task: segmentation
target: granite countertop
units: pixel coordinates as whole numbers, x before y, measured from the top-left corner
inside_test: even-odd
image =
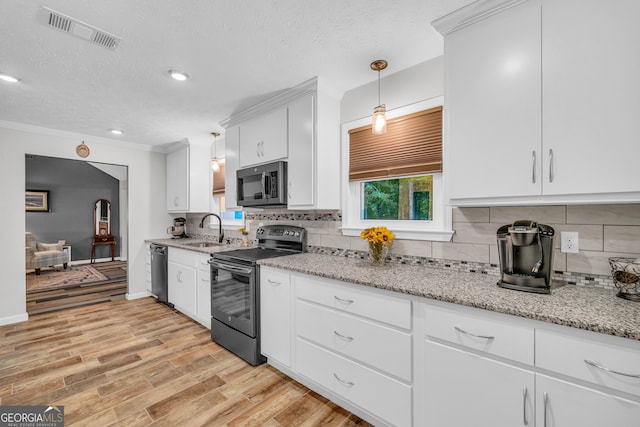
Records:
[[[587,288],[568,285],[553,289],[550,295],[530,293],[501,288],[496,285],[498,277],[493,275],[460,272],[425,266],[388,263],[382,267],[371,266],[368,260],[310,253],[260,260],[259,265],[277,268],[384,289],[416,296],[478,308],[631,339],[640,340],[640,303],[622,299],[615,296],[615,291],[595,288]]]
[[[180,238],[176,239],[168,238],[161,238],[157,239],[148,239],[144,241],[147,243],[151,243],[189,250],[197,252],[210,254],[239,249],[244,247],[236,244],[228,244],[224,243],[220,245],[205,247],[201,247],[194,245],[202,242],[217,243],[217,240],[197,238]]]

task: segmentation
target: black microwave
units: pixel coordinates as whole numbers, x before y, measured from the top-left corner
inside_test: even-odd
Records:
[[[271,163],[240,169],[236,172],[237,182],[237,202],[239,206],[256,207],[267,207],[286,206],[287,202],[287,196],[286,192],[287,186],[287,161],[277,161]]]

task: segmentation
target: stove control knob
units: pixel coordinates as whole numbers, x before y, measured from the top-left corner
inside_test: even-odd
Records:
[[[295,232],[295,237],[299,237],[300,236],[300,232]]]
[[[288,236],[289,235],[289,231],[285,231],[284,234],[284,235]]]

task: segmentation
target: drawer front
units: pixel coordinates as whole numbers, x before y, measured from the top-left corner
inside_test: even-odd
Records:
[[[293,276],[296,284],[296,297],[349,313],[354,314],[409,330],[411,326],[411,301],[393,296],[356,288],[351,286],[322,281],[305,276]]]
[[[187,250],[172,247],[168,247],[168,261],[183,265],[195,267],[194,262],[196,256],[195,252]]]
[[[541,368],[629,393],[640,396],[640,343],[632,342],[627,344],[637,344],[635,349],[630,346],[618,346],[599,341],[596,333],[591,341],[588,337],[578,337],[552,331],[536,330],[536,365]],[[588,361],[600,366],[601,368],[591,365]],[[609,372],[605,368],[616,372]]]
[[[205,273],[209,273],[210,271],[210,266],[208,262],[209,261],[211,257],[208,255],[205,256],[201,255],[196,255],[195,260],[196,266],[200,272]]]
[[[328,348],[333,351],[350,357],[408,382],[411,381],[412,344],[411,335],[388,327],[300,300],[296,304],[296,323],[297,335]]]
[[[507,323],[508,317],[495,318],[489,313],[478,314],[461,312],[433,306],[427,306],[425,316],[425,330],[427,336],[454,343],[469,348],[523,363],[534,365],[534,328]]]
[[[412,395],[411,387],[375,371],[341,357],[306,341],[298,338],[296,344],[297,361],[299,373],[310,379],[363,409],[395,426],[410,426],[412,417],[412,407],[411,403]]]

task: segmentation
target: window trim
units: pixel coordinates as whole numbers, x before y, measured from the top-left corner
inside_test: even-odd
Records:
[[[370,116],[342,124],[341,135],[341,156],[342,224],[341,231],[344,236],[359,236],[363,229],[373,226],[385,226],[391,230],[398,239],[439,241],[450,241],[454,232],[452,228],[452,208],[448,205],[445,197],[443,173],[422,174],[421,175],[433,175],[433,220],[427,221],[399,220],[395,221],[385,220],[361,220],[360,215],[362,195],[361,193],[362,181],[349,182],[349,130],[370,124]],[[389,119],[444,105],[444,97],[440,96],[386,112]]]

